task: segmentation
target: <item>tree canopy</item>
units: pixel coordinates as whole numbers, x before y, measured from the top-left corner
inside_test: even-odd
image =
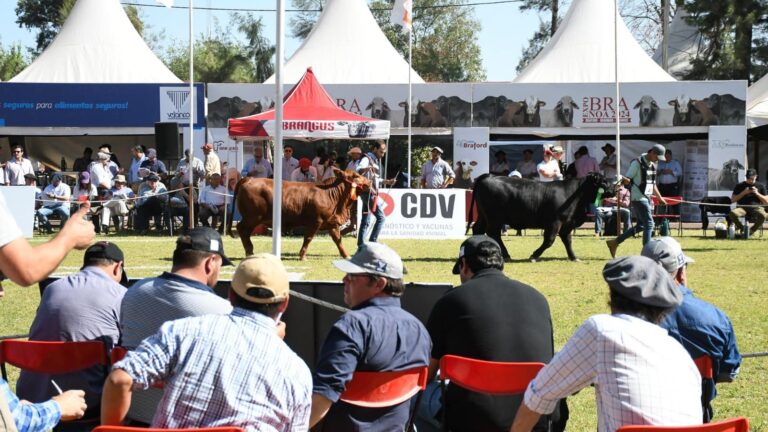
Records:
[[[22,71],[29,63],[20,44],[11,45],[6,47],[0,42],[0,80],[6,81],[13,77]]]

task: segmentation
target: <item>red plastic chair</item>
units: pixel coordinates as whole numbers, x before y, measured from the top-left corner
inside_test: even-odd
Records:
[[[524,392],[530,382],[544,366],[544,363],[526,362],[497,362],[480,360],[447,354],[440,359],[440,378],[443,382],[448,378],[451,383],[475,392],[497,395],[510,395]]]
[[[676,214],[668,212],[670,207],[679,206],[684,199],[682,196],[672,196],[664,197],[667,206],[659,206],[659,199],[653,194],[651,198],[654,205],[654,211],[653,218],[656,225],[660,227],[660,223],[657,220],[665,219],[676,220],[678,224],[678,235],[682,236],[683,231],[682,226],[682,221],[679,212]]]
[[[413,414],[418,408],[422,392],[426,388],[427,380],[427,367],[422,367],[402,371],[384,372],[367,372],[363,371],[355,372],[352,379],[347,385],[344,392],[340,395],[340,400],[353,405],[370,408],[382,408],[397,405],[406,401],[417,395],[417,399],[404,430],[410,432],[413,420]]]
[[[714,379],[713,372],[713,362],[711,357],[705,355],[694,359],[694,363],[695,363],[703,379]]]
[[[738,417],[708,424],[689,426],[658,426],[638,425],[624,426],[618,429],[617,432],[749,432],[749,424],[747,418],[743,417]]]
[[[708,423],[712,420],[713,412],[711,405],[711,396],[713,392],[715,384],[713,369],[713,362],[711,357],[705,355],[694,359],[694,362],[698,369],[702,378],[702,391],[701,400],[703,415],[703,422]]]
[[[54,374],[62,374],[76,372],[97,365],[109,366],[109,360],[105,344],[101,341],[67,342],[12,340],[0,340],[0,368],[2,372],[3,379],[7,380],[6,363],[31,372]]]
[[[178,429],[169,429],[151,428],[133,427],[114,425],[103,425],[95,428],[92,432],[246,432],[242,427],[218,427],[200,428]]]
[[[128,351],[128,349],[122,346],[117,346],[113,347],[110,353],[110,364],[114,364],[123,359],[126,355]]]

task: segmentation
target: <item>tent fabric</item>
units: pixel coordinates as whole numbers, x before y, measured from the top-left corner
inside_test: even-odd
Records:
[[[182,81],[171,72],[155,55],[134,28],[118,0],[78,0],[56,38],[34,62],[9,81],[16,82],[77,83],[178,83]]]
[[[612,0],[574,0],[571,5],[559,28],[548,44],[530,64],[514,79],[514,83],[602,83],[615,81],[614,64],[614,4]],[[619,58],[618,73],[620,82],[666,82],[675,80],[653,61],[636,41],[625,25],[624,20],[619,20],[617,33]]]
[[[412,83],[423,83],[424,81],[408,64],[402,56],[391,44],[382,31],[368,8],[366,0],[328,0],[323,11],[311,32],[301,45],[286,63],[283,69],[284,82],[291,83],[299,80],[308,67],[312,67],[319,80],[325,84],[401,84],[408,83],[408,74],[410,69]],[[271,84],[275,82],[274,74],[264,82]]]
[[[753,128],[768,125],[768,75],[764,76],[747,89],[747,102],[746,106],[747,112],[747,128]]]
[[[317,80],[310,67],[301,79],[284,97],[283,124],[283,134],[285,138],[310,141],[324,139],[387,139],[390,133],[390,121],[380,120],[358,115],[337,107],[333,100]],[[275,110],[272,109],[255,115],[228,120],[228,133],[231,138],[237,140],[249,140],[270,139],[275,134]]]
[[[681,79],[692,69],[691,61],[697,58],[704,48],[704,41],[698,29],[686,21],[689,15],[685,7],[678,7],[669,27],[668,56],[668,72],[677,79]],[[653,56],[653,60],[660,65],[662,64],[662,48],[660,43]]]

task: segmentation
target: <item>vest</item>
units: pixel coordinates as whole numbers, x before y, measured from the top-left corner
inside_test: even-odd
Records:
[[[640,171],[641,175],[641,181],[639,185],[637,185],[641,193],[649,197],[653,194],[653,187],[656,183],[656,166],[652,164],[648,164],[644,158],[641,156],[636,160],[639,162],[641,169]]]

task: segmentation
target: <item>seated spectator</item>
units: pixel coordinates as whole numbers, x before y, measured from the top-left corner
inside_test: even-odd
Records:
[[[150,219],[154,217],[156,229],[161,230],[162,221],[165,205],[168,200],[166,193],[167,189],[156,174],[151,174],[145,178],[147,180],[140,185],[137,204],[137,212],[135,224],[135,228],[141,232],[145,232],[149,229],[150,223]]]
[[[97,242],[85,251],[82,270],[75,274],[59,279],[46,287],[29,333],[29,341],[83,341],[102,340],[110,350],[120,340],[119,318],[121,301],[126,291],[127,277],[124,271],[124,254],[116,244],[107,242]],[[97,366],[81,372],[54,375],[21,371],[16,387],[18,396],[33,403],[44,402],[59,393],[51,384],[52,378],[62,388],[84,389],[88,411],[85,418],[98,418],[105,375],[103,366]]]
[[[623,231],[627,231],[630,227],[631,223],[631,214],[629,209],[630,199],[630,192],[622,184],[614,194],[604,194],[599,207],[596,208],[595,219],[595,232],[597,236],[602,235],[606,219],[614,223],[615,219],[613,219],[616,213],[617,203],[621,202],[619,209],[622,225],[623,223]],[[616,232],[613,229],[606,232]]]
[[[702,412],[700,403],[701,379],[697,368],[684,348],[657,324],[682,302],[682,295],[666,272],[651,259],[640,256],[614,258],[603,268],[603,276],[609,287],[611,315],[594,315],[580,326],[566,344],[529,384],[510,432],[529,432],[541,415],[551,413],[559,400],[593,384],[598,403],[598,431],[614,431],[625,425],[663,425],[668,426],[701,424]]]
[[[177,191],[172,194],[169,201],[170,209],[170,217],[182,216],[182,232],[185,232],[190,227],[189,220],[189,205],[190,199],[189,195],[190,191],[188,177],[179,177],[177,174],[171,181],[171,189]],[[192,194],[192,201],[194,208],[195,214],[199,213],[197,188],[191,188]]]
[[[52,215],[58,215],[61,220],[61,226],[64,226],[70,214],[70,198],[71,194],[69,186],[63,182],[60,174],[54,174],[51,178],[51,183],[45,187],[42,193],[43,198],[42,207],[37,210],[37,216],[40,227],[48,233],[52,233],[52,228],[50,223],[48,217]]]
[[[683,296],[682,304],[664,319],[660,325],[668,331],[670,336],[679,341],[694,359],[706,355],[712,359],[714,380],[703,387],[711,393],[703,395],[710,403],[716,396],[715,382],[731,382],[737,377],[742,359],[737,346],[735,333],[731,322],[725,313],[713,305],[694,296],[692,292],[687,286],[687,265],[695,261],[684,254],[679,243],[673,237],[663,237],[652,240],[643,247],[642,254],[660,264],[672,277]],[[708,422],[714,417],[711,403],[704,407],[704,421]]]
[[[299,168],[297,168],[292,172],[290,177],[291,181],[299,182],[303,182],[316,183],[318,176],[317,169],[313,166],[308,158],[302,158],[299,162]]]
[[[271,164],[263,155],[263,149],[262,144],[258,143],[253,146],[253,157],[247,161],[241,173],[243,177],[248,176],[259,178],[271,178],[273,173]]]
[[[101,233],[105,234],[108,233],[110,218],[114,221],[115,231],[118,232],[122,229],[122,218],[127,215],[134,206],[135,202],[133,199],[135,195],[132,189],[128,187],[126,178],[122,175],[116,175],[114,182],[114,188],[103,196],[105,200],[101,212]]]
[[[728,218],[729,222],[735,225],[735,228],[740,231],[745,230],[740,218],[746,218],[754,221],[752,226],[750,232],[754,232],[762,227],[765,220],[768,215],[764,207],[759,207],[762,205],[768,205],[768,196],[765,186],[761,183],[757,182],[758,175],[756,170],[751,168],[746,171],[746,180],[736,185],[733,191],[731,198],[731,203],[737,203],[737,207],[730,211]]]
[[[145,389],[157,382],[165,382],[164,394],[151,425],[155,428],[197,428],[230,425],[242,427],[249,431],[307,431],[310,411],[312,378],[308,367],[283,341],[285,326],[279,319],[288,306],[289,292],[288,274],[279,258],[268,254],[258,254],[242,261],[233,274],[229,295],[233,310],[227,315],[207,315],[168,322],[162,325],[158,333],[142,341],[136,350],[128,353],[125,359],[115,364],[104,389],[103,424],[121,424],[131,403],[130,396],[133,389]]]
[[[427,366],[431,344],[428,332],[418,319],[401,308],[400,299],[405,289],[403,281],[403,263],[395,251],[380,243],[371,242],[362,244],[351,259],[334,261],[334,265],[346,274],[343,279],[344,285],[344,301],[352,310],[344,314],[332,327],[323,344],[315,370],[310,425],[314,426],[324,419],[320,431],[349,431],[354,430],[389,431],[402,430],[408,420],[410,401],[386,408],[365,408],[352,405],[338,400],[355,371],[396,371]]]
[[[199,219],[202,225],[206,227],[211,227],[216,230],[220,217],[224,217],[224,209],[226,198],[228,193],[226,188],[221,182],[222,178],[220,174],[214,172],[209,179],[209,183],[201,188],[199,199]],[[221,228],[227,224],[222,220]],[[211,220],[210,224],[208,221],[209,217]]]
[[[72,191],[72,199],[71,197],[73,211],[80,207],[84,201],[92,202],[96,201],[98,194],[97,188],[91,181],[91,177],[88,171],[79,172],[78,181]]]
[[[42,206],[42,193],[41,189],[37,185],[37,177],[33,174],[25,174],[25,185],[35,188],[35,201],[34,208],[36,213],[38,209]],[[38,225],[38,220],[36,216],[34,219],[34,228],[37,229]]]
[[[139,175],[143,177],[146,182],[146,177],[153,173],[161,179],[165,178],[168,174],[165,164],[161,160],[157,159],[157,151],[153,148],[147,149],[146,158],[147,159],[142,162],[138,171]]]

